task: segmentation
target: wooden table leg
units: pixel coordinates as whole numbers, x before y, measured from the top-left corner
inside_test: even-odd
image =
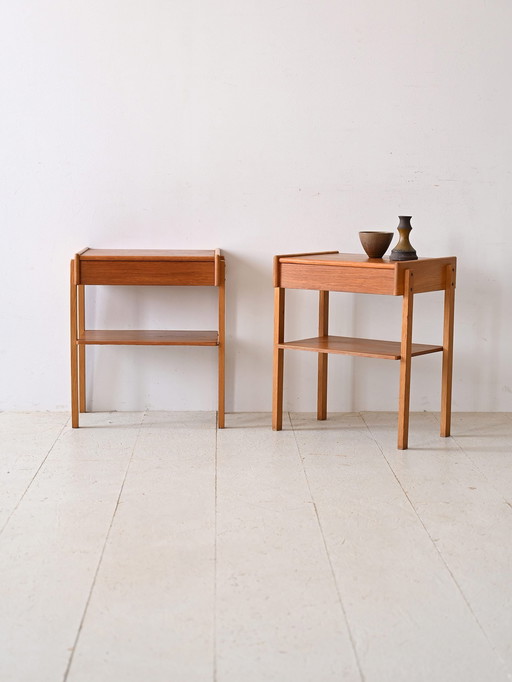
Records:
[[[398,449],[407,449],[408,445],[409,413],[411,366],[412,333],[413,313],[413,273],[409,270],[405,271],[404,289],[402,313],[402,329],[401,346],[400,371],[399,404],[398,427]]]
[[[454,312],[455,294],[455,269],[452,265],[446,267],[446,285],[444,301],[444,320],[443,343],[442,380],[441,411],[441,419],[440,436],[445,437],[450,436],[451,426],[451,408],[452,386]]]
[[[328,353],[318,353],[318,377],[317,400],[317,420],[325,420],[327,417],[327,397],[328,375]],[[319,291],[319,325],[318,336],[328,336],[329,301],[329,291]]]
[[[78,344],[78,375],[79,397],[79,410],[82,414],[86,412],[86,346],[83,344]],[[85,285],[78,285],[78,328],[79,336],[82,336],[85,330]]]
[[[284,342],[285,299],[285,289],[279,287],[275,287],[274,292],[274,343],[273,366],[273,391],[272,414],[272,430],[282,430],[283,392],[284,353],[284,349],[278,348],[278,344]]]
[[[71,405],[72,427],[76,429],[79,425],[79,401],[78,370],[78,352],[76,340],[77,338],[77,288],[75,276],[75,261],[71,261],[71,275],[70,298],[70,339],[71,361]]]
[[[221,259],[219,262],[220,276],[220,280],[218,284],[218,331],[219,335],[218,356],[218,428],[221,429],[225,427],[225,267],[224,263]]]

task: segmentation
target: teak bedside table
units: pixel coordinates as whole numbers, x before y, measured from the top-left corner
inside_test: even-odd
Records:
[[[370,259],[363,255],[331,252],[283,255],[274,257],[274,343],[272,428],[280,431],[282,426],[284,349],[312,351],[318,353],[317,419],[324,420],[327,414],[327,362],[329,353],[400,360],[398,439],[398,449],[408,449],[408,440],[411,357],[442,351],[441,436],[450,436],[453,342],[453,333],[456,257],[424,258],[413,261],[391,261],[387,259]],[[390,295],[403,297],[402,314],[402,333],[400,342],[333,336],[329,335],[328,328],[329,291]],[[284,342],[285,288],[319,290],[319,320],[317,337]],[[442,345],[412,344],[413,299],[416,293],[444,290],[444,328]]]
[[[71,263],[71,367],[72,423],[73,428],[79,427],[79,412],[86,412],[85,345],[159,345],[218,346],[218,428],[224,428],[225,418],[225,261],[219,249],[209,251],[193,250],[189,251],[155,250],[117,250],[87,248],[76,254]],[[143,285],[176,286],[216,286],[218,290],[218,330],[212,331],[124,330],[85,330],[85,285]]]

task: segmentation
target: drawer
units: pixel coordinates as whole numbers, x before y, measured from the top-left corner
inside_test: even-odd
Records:
[[[213,260],[203,261],[115,260],[80,260],[79,285],[140,285],[213,286],[215,282],[215,265]]]
[[[379,267],[374,268],[370,267],[360,268],[347,266],[285,263],[280,263],[280,287],[287,288],[337,291],[347,292],[395,295],[395,268],[387,269]]]

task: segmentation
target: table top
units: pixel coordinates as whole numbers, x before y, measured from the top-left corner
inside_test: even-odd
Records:
[[[431,258],[418,258],[417,260],[405,261],[391,261],[389,257],[379,258],[381,259],[369,258],[364,254],[359,254],[332,252],[312,254],[286,255],[278,256],[279,262],[284,263],[339,266],[362,268],[393,269],[401,268],[407,266],[440,260],[448,262],[452,260],[455,261],[455,257]]]
[[[214,261],[216,253],[220,254],[220,250],[175,250],[153,249],[102,249],[88,248],[78,254],[81,260],[95,260],[146,261]]]

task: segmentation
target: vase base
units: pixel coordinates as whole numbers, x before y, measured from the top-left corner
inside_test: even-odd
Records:
[[[404,251],[392,250],[389,258],[392,261],[400,261],[417,260],[418,258],[417,254],[415,250],[411,251]]]

